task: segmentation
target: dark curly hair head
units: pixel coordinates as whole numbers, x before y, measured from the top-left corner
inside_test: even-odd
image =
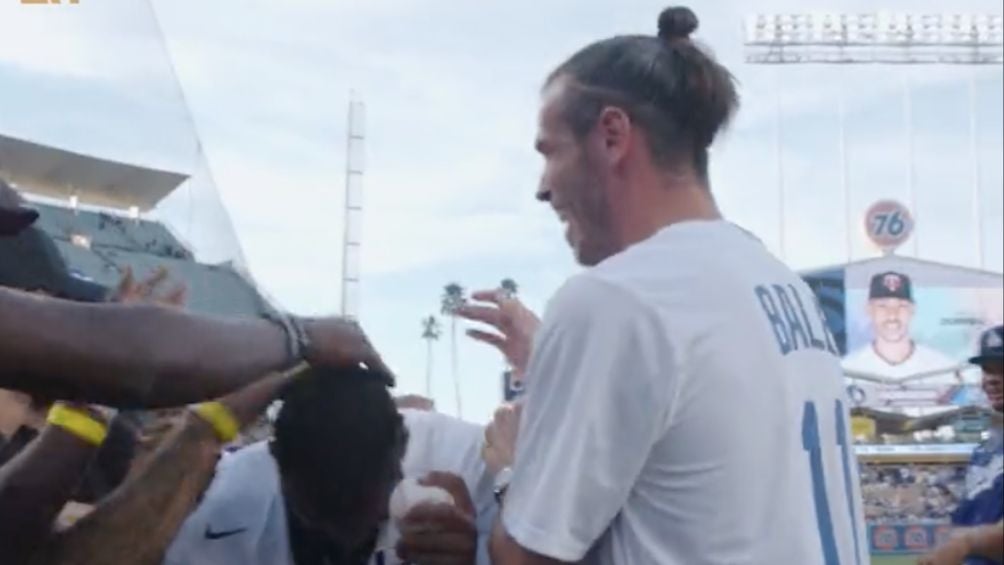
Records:
[[[282,394],[283,405],[274,424],[274,436],[270,447],[279,469],[288,510],[302,523],[314,529],[325,531],[331,538],[348,545],[363,541],[386,513],[388,495],[401,477],[401,462],[407,442],[407,430],[382,376],[363,368],[313,368],[290,383]]]

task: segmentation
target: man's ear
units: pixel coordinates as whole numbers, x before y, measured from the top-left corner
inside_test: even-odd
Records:
[[[630,116],[621,108],[613,106],[607,106],[602,109],[597,120],[596,133],[601,145],[600,149],[610,165],[617,165],[623,161],[631,149],[632,143],[633,126]]]

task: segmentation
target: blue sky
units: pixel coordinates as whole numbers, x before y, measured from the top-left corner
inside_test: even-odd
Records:
[[[663,3],[646,0],[570,0],[482,2],[455,0],[214,0],[81,0],[77,6],[26,6],[2,0],[0,10],[0,131],[108,157],[190,172],[194,179],[156,211],[210,261],[239,255],[264,292],[299,314],[332,313],[339,307],[346,112],[350,89],[356,89],[367,106],[362,321],[400,376],[402,391],[424,391],[425,345],[420,338],[420,318],[437,311],[442,285],[454,280],[469,288],[492,287],[507,275],[520,282],[525,300],[537,310],[575,269],[556,220],[532,198],[541,163],[532,150],[538,90],[546,73],[584,43],[618,33],[651,33]],[[735,124],[713,149],[712,186],[726,215],[759,235],[775,252],[781,253],[776,132],[778,92],[783,126],[784,256],[796,268],[825,265],[875,254],[862,236],[861,215],[871,202],[888,196],[912,205],[919,227],[902,252],[977,267],[967,81],[976,80],[984,266],[1002,270],[1002,95],[1002,68],[894,67],[759,67],[742,63],[741,20],[748,12],[904,10],[939,13],[944,1],[839,2],[704,0],[692,3],[702,22],[697,35],[732,69],[741,85],[743,107]],[[465,417],[483,421],[499,399],[501,361],[493,352],[460,338],[459,361]],[[434,395],[443,411],[453,411],[448,338],[435,345]],[[915,197],[908,192],[903,89],[908,72],[913,109]],[[849,215],[845,213],[841,188],[837,107],[842,98],[847,109]],[[953,11],[1001,13],[999,1],[953,2]]]

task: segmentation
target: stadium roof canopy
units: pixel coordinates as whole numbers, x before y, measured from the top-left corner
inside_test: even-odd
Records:
[[[135,207],[144,212],[153,208],[188,178],[185,174],[154,169],[103,159],[7,136],[0,134],[0,173],[21,191],[47,197],[65,200],[76,194],[81,203],[123,210]]]

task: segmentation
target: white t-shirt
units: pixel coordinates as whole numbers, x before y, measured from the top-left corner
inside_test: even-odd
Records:
[[[856,462],[846,439],[850,437],[839,356],[810,288],[747,233],[728,222],[716,221],[675,224],[567,282],[551,300],[536,339],[526,378],[527,389],[514,470],[503,513],[505,530],[523,547],[556,560],[629,565],[823,565],[826,551],[845,564],[868,563]]]
[[[217,473],[198,508],[187,518],[166,554],[165,565],[293,565],[289,543],[285,507],[280,490],[278,469],[264,441],[224,457],[218,465]],[[488,565],[487,541],[496,508],[492,481],[480,456],[483,440],[483,427],[436,413],[410,410],[402,410],[409,433],[409,442],[403,462],[404,476],[419,478],[432,471],[445,471],[459,475],[465,480],[478,514],[479,548],[478,564]],[[400,563],[393,549],[375,552],[370,561],[370,565],[391,565]],[[387,524],[381,529],[380,540],[393,538],[386,529],[393,526]]]
[[[912,354],[906,359],[899,363],[891,363],[878,354],[871,343],[849,354],[844,359],[842,364],[845,370],[898,380],[920,374],[941,370],[953,369],[963,364],[958,360],[954,360],[940,352],[920,344],[915,344]],[[956,380],[952,371],[918,381],[917,384],[954,384]]]

